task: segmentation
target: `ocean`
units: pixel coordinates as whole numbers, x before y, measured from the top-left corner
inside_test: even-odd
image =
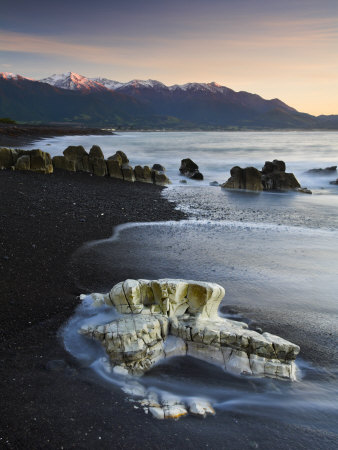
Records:
[[[113,231],[113,238],[84,245],[73,257],[81,273],[81,264],[93,262],[93,274],[98,282],[98,291],[105,292],[112,287],[109,282],[117,267],[122,268],[126,278],[184,278],[217,282],[225,288],[226,294],[219,310],[222,315],[247,321],[251,325],[281,336],[299,345],[302,350],[298,359],[299,381],[293,383],[233,376],[205,363],[178,358],[164,362],[150,371],[141,381],[147,388],[151,387],[183,398],[199,394],[211,400],[221,424],[223,414],[247,415],[257,421],[257,425],[273,420],[295,427],[306,427],[335,439],[338,416],[337,388],[338,296],[338,187],[330,184],[338,175],[324,176],[306,174],[306,170],[336,165],[338,161],[338,132],[300,132],[139,132],[119,133],[115,136],[83,136],[46,139],[39,142],[38,147],[54,155],[59,154],[69,145],[83,145],[88,151],[93,144],[99,145],[107,157],[120,149],[127,154],[132,165],[151,165],[157,162],[165,166],[172,185],[163,191],[163,196],[188,214],[188,219],[181,222],[165,222],[122,225]],[[228,191],[208,184],[213,181],[221,183],[227,180],[230,169],[233,165],[263,167],[265,160],[284,159],[288,171],[295,174],[301,185],[310,188],[314,194]],[[66,348],[82,361],[86,361],[101,377],[109,378],[102,363],[102,351],[73,333],[75,327],[89,320],[96,320],[89,306],[82,305],[63,331]],[[185,186],[179,173],[180,160],[189,157],[196,162],[205,178],[202,182],[189,180]],[[86,293],[91,281],[79,278],[79,287]],[[111,383],[118,382],[111,376]]]

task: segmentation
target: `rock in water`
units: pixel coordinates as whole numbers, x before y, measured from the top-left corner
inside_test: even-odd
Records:
[[[160,164],[153,164],[152,169],[153,170],[155,170],[161,172],[165,172],[166,170],[164,166]]]
[[[128,370],[130,374],[141,375],[163,358],[178,355],[189,355],[220,366],[233,373],[295,380],[295,362],[294,361],[300,350],[298,346],[279,337],[266,333],[261,334],[248,329],[247,324],[219,317],[218,308],[225,292],[220,285],[213,283],[172,279],[148,280],[129,280],[117,284],[106,294],[91,294],[95,299],[95,304],[105,304],[114,308],[123,315],[111,322],[96,326],[86,325],[79,330],[80,333],[98,339],[105,348],[112,364]]]
[[[181,160],[181,165],[179,170],[181,174],[189,178],[197,180],[203,180],[203,176],[199,171],[199,166],[195,163],[189,158],[188,158]]]
[[[321,168],[316,168],[308,170],[306,173],[310,174],[321,175],[332,175],[335,171],[336,173],[337,166],[329,166],[331,167]]]
[[[330,184],[333,185],[338,185],[338,177],[335,181],[331,181]]]
[[[241,168],[238,166],[233,167],[230,172],[231,176],[222,186],[223,188],[234,189],[245,189],[255,191],[272,191],[295,190],[301,187],[293,173],[286,173],[285,171],[286,167],[284,161],[274,160],[273,162],[267,161],[261,171],[260,171],[253,167]]]
[[[227,181],[227,182],[222,185],[223,188],[238,189],[243,189],[255,191],[263,191],[262,178],[261,173],[257,169],[253,167],[248,167],[243,169],[238,166],[236,166],[231,169],[230,173],[231,177]]]
[[[135,166],[134,171],[136,181],[144,182],[149,183],[153,183],[152,174],[152,172],[148,166],[144,166],[144,167],[137,165],[139,166]]]

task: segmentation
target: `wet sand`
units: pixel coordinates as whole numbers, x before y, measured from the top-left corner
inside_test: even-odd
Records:
[[[0,447],[16,449],[65,448],[101,449],[122,448],[171,448],[228,448],[232,449],[257,448],[263,449],[336,448],[338,438],[335,434],[307,426],[227,411],[205,420],[188,417],[177,422],[169,421],[160,422],[147,415],[140,409],[134,409],[120,390],[99,380],[89,368],[80,366],[64,349],[58,334],[60,328],[72,314],[79,301],[80,288],[74,283],[74,269],[71,256],[84,242],[110,237],[114,225],[127,222],[170,220],[180,220],[185,216],[174,209],[174,205],[161,198],[161,187],[137,183],[133,184],[79,173],[74,174],[59,172],[49,176],[29,173],[2,171],[0,175],[1,215],[0,277],[1,283],[1,394]],[[121,264],[111,276],[111,286],[123,278],[125,268]],[[95,260],[89,260],[86,269],[89,278],[95,271]],[[89,283],[100,291],[100,280],[93,277]],[[133,247],[123,249],[133,257]]]

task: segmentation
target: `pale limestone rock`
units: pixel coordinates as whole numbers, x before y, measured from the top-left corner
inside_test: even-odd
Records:
[[[208,401],[203,399],[192,399],[189,403],[189,410],[191,414],[203,417],[205,417],[208,415],[215,415],[215,411],[214,409]]]
[[[164,410],[160,407],[149,407],[149,411],[153,416],[153,417],[157,419],[162,420],[165,418],[164,415]]]
[[[294,380],[296,376],[294,361],[299,352],[299,347],[284,339],[267,333],[261,334],[248,328],[247,324],[219,317],[217,313],[218,307],[224,295],[224,289],[215,283],[201,282],[177,279],[143,280],[128,279],[115,285],[108,294],[92,294],[94,305],[106,304],[115,308],[122,316],[107,324],[95,326],[87,325],[81,328],[79,332],[97,339],[105,347],[111,362],[132,374],[141,375],[163,358],[180,355],[189,355],[220,366],[233,373],[260,376],[267,376]]]

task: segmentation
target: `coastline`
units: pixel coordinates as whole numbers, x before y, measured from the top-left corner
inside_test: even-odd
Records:
[[[71,256],[84,242],[111,237],[113,226],[128,222],[147,222],[185,219],[186,216],[160,195],[163,188],[145,183],[131,183],[80,173],[56,172],[50,175],[1,170],[0,178],[2,214],[0,219],[3,232],[0,259],[2,274],[1,326],[2,356],[1,374],[2,384],[2,413],[0,421],[0,436],[5,448],[19,449],[24,448],[136,448],[223,448],[226,440],[230,448],[306,448],[311,444],[318,448],[334,448],[335,436],[313,428],[269,419],[226,411],[203,421],[190,416],[178,422],[169,421],[159,422],[133,406],[119,389],[97,378],[89,367],[82,366],[66,352],[58,335],[60,328],[72,315],[79,302],[78,295],[83,292],[76,285]],[[93,288],[101,281],[95,279],[95,260],[86,265]],[[109,286],[121,280],[118,269],[109,279]],[[126,248],[132,258],[134,249]]]
[[[60,136],[80,136],[95,135],[99,136],[106,135],[112,135],[116,134],[111,131],[99,128],[78,126],[62,125],[31,125],[25,124],[21,125],[17,124],[10,125],[6,124],[0,124],[0,146],[5,147],[12,147],[19,148],[22,146],[30,145],[34,142],[44,138]]]

